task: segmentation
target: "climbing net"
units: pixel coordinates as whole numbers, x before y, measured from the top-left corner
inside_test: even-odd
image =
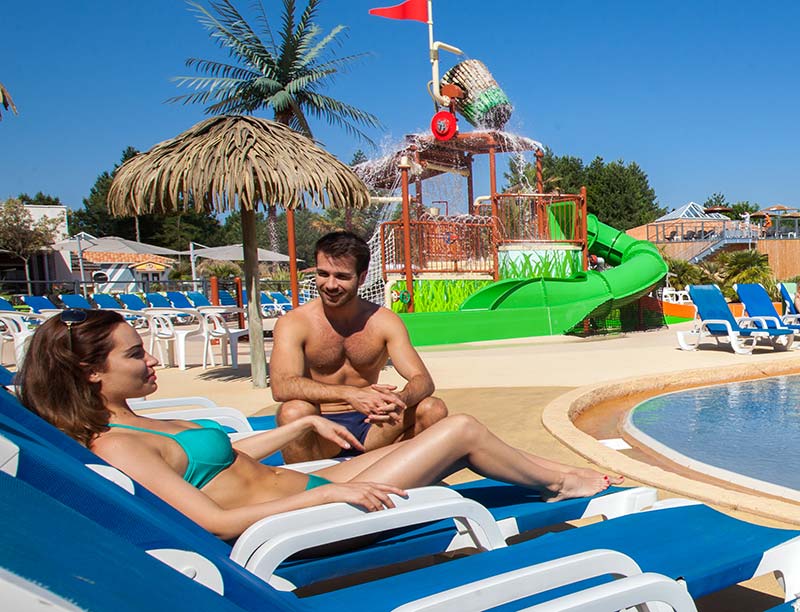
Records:
[[[367,241],[370,252],[370,263],[365,281],[359,290],[359,295],[364,299],[379,305],[383,305],[385,301],[384,293],[386,284],[382,274],[382,254],[380,230],[381,224],[394,218],[397,203],[390,203],[382,206],[379,216],[378,222],[372,235]],[[301,283],[301,294],[307,301],[318,296],[314,274],[308,274]],[[388,240],[393,243],[395,237],[391,235]]]

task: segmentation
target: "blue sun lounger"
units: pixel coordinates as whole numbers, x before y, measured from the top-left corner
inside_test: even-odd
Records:
[[[83,296],[79,294],[60,294],[59,298],[66,307],[72,309],[84,309],[89,310],[94,309],[94,306]]]
[[[7,517],[14,517],[14,528],[0,531],[0,597],[10,609],[21,610],[47,609],[60,610],[86,609],[131,612],[148,609],[182,612],[226,612],[316,610],[321,608],[273,591],[263,583],[243,584],[222,581],[217,590],[199,583],[159,561],[161,553],[150,555],[121,537],[17,478],[0,471],[0,511]],[[679,612],[695,612],[695,607],[682,586],[662,576],[637,575],[576,594],[582,599],[562,600],[556,609],[585,609],[583,601],[592,603],[594,611],[605,612],[655,599],[668,603]]]
[[[655,491],[646,488],[614,489],[594,498],[569,500],[555,504],[543,504],[536,492],[489,480],[480,480],[453,488],[465,498],[488,506],[504,537],[585,516],[615,516],[622,513],[637,511],[655,502]],[[321,559],[313,563],[294,563],[284,566],[287,576],[307,580],[352,572],[382,564],[388,550],[395,559],[412,559],[423,555],[441,552],[449,547],[460,547],[462,542],[469,540],[468,533],[455,531],[452,521],[440,522],[435,524],[405,531],[383,542],[381,546],[355,552],[333,564],[330,559]],[[13,398],[4,392],[0,397],[2,412],[0,416],[0,428],[21,430],[44,445],[52,446],[83,464],[104,463],[98,457],[24,408]],[[155,498],[155,505],[165,505]]]
[[[342,609],[369,600],[371,610],[391,610],[410,601],[428,597],[446,601],[442,609],[483,609],[511,601],[509,595],[519,595],[517,588],[539,583],[525,576],[512,586],[508,580],[528,570],[543,571],[543,564],[557,564],[560,573],[547,584],[558,588],[513,602],[516,609],[612,580],[610,574],[637,575],[644,571],[684,580],[689,593],[695,598],[772,570],[782,574],[789,592],[798,587],[798,578],[792,566],[798,553],[798,532],[750,525],[698,504],[635,514],[565,532],[547,534],[536,539],[457,560],[302,599],[261,586],[263,605],[281,604],[277,609],[316,610]],[[178,549],[199,554],[217,570],[227,598],[241,598],[258,584],[246,578],[228,558],[215,552],[208,538],[196,537],[182,523],[171,524],[165,511],[152,516],[135,505],[142,501],[89,471],[72,458],[43,447],[23,436],[2,432],[19,447],[17,473],[21,479],[144,550],[171,548],[178,541]],[[299,530],[278,532],[273,543],[282,556],[309,545],[309,534],[314,542],[323,543],[365,532],[365,524],[381,513],[371,513],[351,522],[333,521],[326,525],[304,524]],[[475,600],[476,594],[457,591],[479,580],[481,599]],[[483,582],[502,573],[494,592]],[[178,562],[191,568],[199,565],[191,559]],[[591,563],[597,555],[604,561]]]
[[[41,314],[47,314],[63,310],[51,302],[50,299],[45,296],[22,295],[21,298],[24,303],[32,309],[34,313]]]
[[[165,296],[159,293],[153,292],[149,292],[144,294],[150,308],[162,310],[174,310],[174,319],[178,322],[186,324],[192,322],[196,319],[196,315],[189,312],[176,306]],[[193,306],[188,309],[194,311]]]
[[[177,291],[166,291],[166,297],[169,301],[172,307],[187,309],[193,309],[197,306],[191,302],[185,293]]]
[[[767,326],[774,329],[790,329],[796,334],[800,334],[800,323],[797,322],[798,317],[791,315],[787,315],[783,317],[779,315],[764,287],[759,284],[738,284],[734,286],[743,304],[748,316],[763,319]]]
[[[148,326],[146,317],[141,314],[136,314],[129,309],[125,308],[117,301],[115,297],[107,293],[93,293],[91,297],[93,301],[99,309],[106,310],[111,310],[119,313],[124,317],[126,321],[139,328]]]
[[[794,336],[792,330],[771,328],[763,319],[755,317],[734,318],[719,288],[714,285],[689,285],[688,290],[696,309],[695,327],[690,331],[679,331],[677,336],[680,347],[684,350],[695,350],[707,338],[714,339],[718,346],[721,341],[727,341],[736,354],[751,354],[758,340],[766,340],[777,350],[786,350],[791,346]]]

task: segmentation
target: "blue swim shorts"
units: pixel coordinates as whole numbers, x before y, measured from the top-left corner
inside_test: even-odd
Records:
[[[324,413],[321,415],[333,422],[343,426],[354,435],[357,440],[363,445],[372,423],[365,422],[365,415],[357,410],[337,413]],[[343,449],[336,457],[345,457],[358,455],[362,452],[352,447],[351,449]]]

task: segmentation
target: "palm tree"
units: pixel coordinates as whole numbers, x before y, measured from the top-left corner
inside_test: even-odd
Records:
[[[295,0],[283,0],[282,25],[276,45],[263,4],[259,2],[258,24],[263,33],[259,36],[229,0],[210,2],[211,11],[194,2],[190,2],[198,20],[221,47],[228,51],[234,64],[191,58],[186,61],[187,67],[194,68],[207,76],[180,76],[173,79],[178,85],[192,87],[196,92],[171,98],[171,102],[208,104],[205,110],[207,114],[251,114],[260,109],[272,109],[275,120],[313,138],[308,116],[322,119],[369,143],[375,145],[359,126],[378,128],[380,124],[376,116],[320,92],[332,84],[336,76],[366,54],[336,57],[332,48],[341,38],[347,27],[339,25],[322,37],[320,27],[313,23],[321,0],[310,0],[298,19]],[[277,250],[277,234],[275,228],[276,209],[272,204],[269,209],[270,249]]]
[[[699,267],[685,260],[679,259],[666,258],[669,268],[670,285],[675,289],[680,290],[684,290],[688,285],[701,284],[703,277],[703,273]]]
[[[743,283],[761,283],[774,300],[777,296],[775,280],[768,259],[767,255],[752,249],[724,253],[718,257],[725,280],[723,290],[728,295],[735,296],[733,285]]]
[[[9,109],[15,114],[17,114],[17,110],[15,105],[7,89],[0,82],[0,104],[7,112]],[[0,121],[2,118],[2,113],[0,113]]]

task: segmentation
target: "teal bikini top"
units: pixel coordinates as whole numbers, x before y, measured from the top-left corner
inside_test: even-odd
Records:
[[[187,466],[183,479],[199,489],[211,481],[214,477],[233,463],[236,456],[227,433],[217,422],[205,419],[199,419],[191,422],[199,424],[201,428],[188,429],[174,434],[122,424],[111,424],[107,426],[127,429],[160,435],[175,440],[184,451],[187,457]]]

